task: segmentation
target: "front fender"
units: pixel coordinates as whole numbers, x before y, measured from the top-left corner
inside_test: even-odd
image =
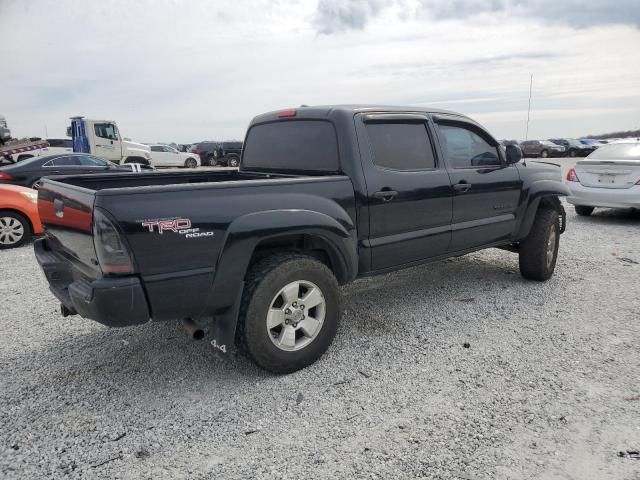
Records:
[[[516,228],[516,232],[514,236],[516,241],[520,241],[527,237],[531,229],[539,206],[542,199],[546,197],[551,197],[556,199],[561,196],[568,196],[570,193],[568,187],[561,182],[554,180],[540,180],[532,183],[529,189],[525,193],[526,197],[526,201],[522,203],[521,211],[519,214],[520,220],[517,224]]]

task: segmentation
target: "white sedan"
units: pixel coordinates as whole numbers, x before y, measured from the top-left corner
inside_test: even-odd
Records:
[[[151,165],[154,167],[178,167],[195,168],[201,165],[201,161],[200,156],[192,152],[180,152],[171,146],[159,144],[149,145],[151,152]]]
[[[640,141],[626,141],[628,142],[603,145],[584,159],[577,162],[575,168],[570,169],[567,174],[566,183],[571,193],[567,201],[575,206],[576,214],[589,216],[595,207],[614,208],[633,208],[640,209]]]

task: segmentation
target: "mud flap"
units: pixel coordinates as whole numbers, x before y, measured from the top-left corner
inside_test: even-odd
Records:
[[[236,353],[237,348],[235,344],[235,338],[239,312],[244,288],[244,282],[243,282],[232,307],[223,313],[215,316],[208,330],[208,336],[210,344],[218,355],[223,358],[227,358]]]

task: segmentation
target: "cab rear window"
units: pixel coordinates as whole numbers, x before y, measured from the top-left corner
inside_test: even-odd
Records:
[[[322,120],[288,120],[256,125],[250,129],[244,146],[243,161],[243,169],[309,171],[335,172],[339,170],[339,159],[337,141],[334,127],[330,122]]]

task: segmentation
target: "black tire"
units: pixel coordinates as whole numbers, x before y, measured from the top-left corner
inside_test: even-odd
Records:
[[[590,216],[594,210],[595,207],[580,205],[575,205],[574,207],[577,214],[581,216]]]
[[[549,157],[549,153],[548,150],[545,149],[540,152],[540,157],[543,158],[547,158]]]
[[[238,167],[240,163],[240,158],[236,156],[232,156],[228,158],[228,166],[231,167]]]
[[[31,186],[32,189],[37,190],[40,188],[42,179],[40,178],[34,181]]]
[[[190,168],[194,169],[198,167],[197,161],[193,158],[188,158],[185,162],[185,168]]]
[[[214,155],[210,155],[208,158],[208,165],[212,167],[220,166],[219,165],[219,160]]]
[[[32,236],[32,230],[31,225],[27,218],[19,213],[11,211],[0,211],[0,249],[6,249],[19,247],[30,240]],[[3,227],[7,227],[11,225],[16,225],[16,221],[22,226],[22,236],[13,243],[10,238],[15,236],[13,235],[9,236],[7,231],[3,233]]]
[[[519,266],[521,274],[524,278],[539,281],[546,281],[553,275],[556,263],[558,251],[560,234],[560,222],[558,212],[552,209],[544,208],[540,208],[537,212],[533,225],[529,234],[520,244],[519,249]]]
[[[312,364],[322,356],[331,343],[337,331],[340,315],[340,295],[336,278],[328,267],[313,257],[290,252],[285,252],[267,257],[256,263],[248,272],[240,311],[238,331],[238,341],[240,348],[259,366],[273,373],[291,373]],[[285,351],[276,346],[270,337],[271,333],[267,326],[267,314],[275,297],[286,285],[297,281],[313,282],[321,291],[325,304],[325,313],[322,325],[311,341],[299,350]]]

